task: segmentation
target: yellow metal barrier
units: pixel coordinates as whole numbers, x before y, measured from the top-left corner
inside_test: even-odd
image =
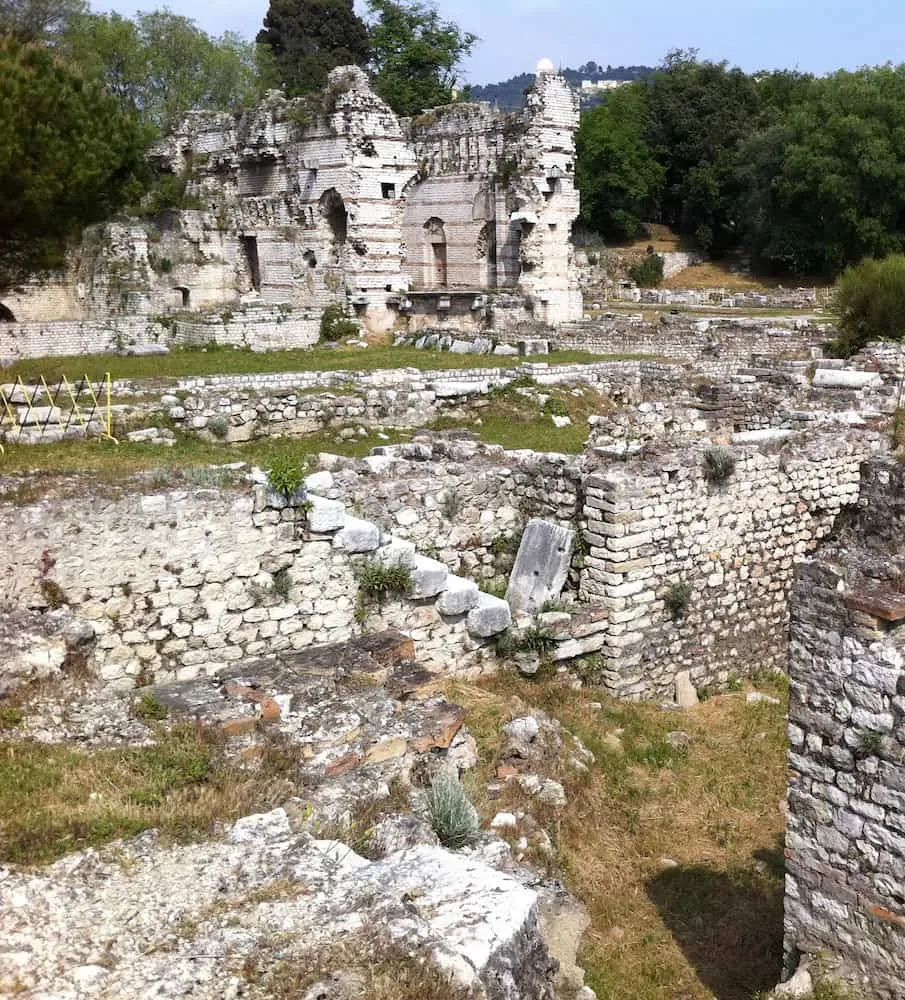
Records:
[[[43,375],[34,385],[27,384],[18,376],[10,391],[0,384],[0,433],[8,420],[10,430],[17,431],[25,426],[37,428],[40,438],[51,428],[65,432],[73,425],[80,427],[87,438],[93,422],[100,425],[100,439],[119,443],[112,433],[112,376],[107,372],[102,383],[95,387],[85,374],[78,382],[72,382],[64,374],[52,389]],[[41,399],[47,401],[46,416],[30,419]],[[98,391],[103,391],[105,402],[101,402]],[[0,442],[0,455],[6,452]],[[68,402],[68,406],[60,405]]]

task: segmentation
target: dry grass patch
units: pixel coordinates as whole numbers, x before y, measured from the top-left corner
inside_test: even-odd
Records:
[[[500,746],[498,726],[512,716],[513,695],[557,718],[596,755],[589,775],[563,779],[570,803],[555,820],[526,804],[538,819],[545,819],[568,887],[587,904],[593,920],[581,956],[599,1000],[746,1000],[779,981],[782,921],[782,803],[786,788],[784,704],[746,703],[742,694],[717,696],[689,712],[663,710],[651,705],[617,702],[594,690],[575,691],[556,682],[534,683],[506,674],[479,686],[472,702],[471,686],[459,685],[454,697],[470,711],[466,721],[479,743],[483,773],[492,775]],[[674,746],[668,735],[681,729],[691,737],[688,747]],[[487,812],[506,807],[508,792],[484,806]]]
[[[276,962],[266,944],[247,960],[243,971],[252,988],[252,995],[270,1000],[297,1000],[316,984],[325,984],[325,996],[340,996],[365,1000],[471,1000],[471,992],[453,984],[448,977],[434,966],[428,956],[416,950],[406,950],[401,944],[385,940],[379,934],[375,937],[358,936],[343,943],[312,950],[300,950],[286,956],[291,947],[278,949],[281,956]]]
[[[226,753],[222,737],[213,730],[186,724],[159,731],[155,745],[84,752],[65,745],[9,740],[0,742],[0,861],[22,864],[46,863],[67,853],[153,828],[176,840],[196,839],[212,834],[217,823],[229,823],[244,815],[273,808],[295,792],[296,752],[290,745],[269,737],[254,770],[239,767]]]

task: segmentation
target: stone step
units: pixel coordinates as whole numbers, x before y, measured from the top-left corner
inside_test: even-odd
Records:
[[[413,567],[416,555],[414,543],[390,536],[388,540],[375,551],[375,558],[384,566],[400,565]]]
[[[415,554],[411,571],[412,585],[411,597],[420,598],[427,598],[434,597],[442,592],[446,588],[449,571],[445,564],[425,556]]]
[[[311,532],[318,533],[332,533],[344,527],[346,519],[345,505],[338,501],[325,499],[312,494],[307,496],[307,501],[310,505],[307,516],[308,527]]]
[[[371,552],[377,550],[380,544],[380,529],[372,522],[346,514],[344,526],[334,535],[333,544],[335,548],[351,553]]]
[[[440,614],[453,616],[462,614],[471,610],[477,605],[480,592],[476,583],[470,580],[450,574],[447,578],[445,589],[439,594],[436,604],[437,609]]]
[[[504,631],[510,626],[512,620],[510,607],[506,601],[479,591],[477,603],[473,609],[469,611],[467,619],[467,627],[470,634],[480,638],[487,638]]]

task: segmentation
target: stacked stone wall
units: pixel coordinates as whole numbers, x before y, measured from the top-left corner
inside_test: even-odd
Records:
[[[177,317],[166,318],[147,316],[119,317],[102,320],[0,323],[0,363],[9,363],[34,357],[89,355],[160,345],[194,347],[212,343],[257,351],[306,348],[318,343],[321,313],[283,308],[240,311],[181,318]]]
[[[900,463],[875,460],[864,464],[858,511],[840,523],[836,539],[798,573],[792,595],[790,640],[790,780],[786,850],[785,943],[789,971],[801,953],[831,955],[842,960],[842,971],[878,999],[899,1000],[905,989],[905,628],[905,603],[900,587],[905,516],[905,473]]]
[[[357,565],[368,556],[351,554],[335,545],[334,533],[308,532],[297,511],[274,500],[263,486],[252,493],[215,490],[172,491],[143,496],[72,498],[64,506],[49,500],[22,507],[0,504],[0,527],[9,549],[0,599],[16,607],[41,607],[64,599],[74,613],[93,624],[98,635],[96,661],[105,682],[128,688],[140,682],[186,679],[215,672],[231,661],[346,639],[361,627],[356,613]],[[477,671],[492,660],[483,641],[469,635],[465,615],[443,616],[432,600],[402,600],[371,608],[368,625],[400,628],[417,641],[421,662],[453,671]],[[288,589],[281,593],[275,575],[286,570]]]
[[[749,364],[753,354],[776,358],[808,358],[818,354],[820,346],[833,335],[831,331],[811,325],[796,327],[794,323],[780,323],[776,321],[709,319],[695,321],[678,317],[670,317],[670,323],[649,323],[638,317],[625,316],[560,325],[555,338],[555,346],[559,349],[581,349],[610,354],[645,354],[687,361],[709,360]]]
[[[602,681],[615,694],[630,697],[671,697],[677,672],[687,670],[696,687],[725,683],[731,675],[785,666],[789,592],[794,566],[829,532],[840,509],[858,497],[860,461],[880,444],[873,435],[802,438],[771,450],[733,448],[734,470],[722,485],[709,482],[704,473],[705,448],[700,442],[651,458],[640,458],[587,479],[585,509],[590,550],[582,578],[581,598],[604,605],[610,612],[610,628],[603,654]]]

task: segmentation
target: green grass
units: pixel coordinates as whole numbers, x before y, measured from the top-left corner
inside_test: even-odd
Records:
[[[51,861],[68,852],[130,836],[152,827],[177,840],[196,839],[209,835],[217,822],[228,822],[252,812],[274,807],[294,792],[288,776],[294,766],[291,753],[280,745],[267,743],[257,771],[242,770],[223,755],[223,742],[216,732],[187,724],[160,733],[156,745],[85,752],[68,746],[9,740],[0,743],[0,863],[37,864]]]
[[[271,438],[240,444],[201,441],[193,437],[178,435],[173,447],[124,442],[118,445],[100,440],[79,440],[42,445],[23,445],[7,444],[5,455],[0,456],[0,475],[27,476],[13,491],[0,494],[0,498],[26,502],[54,486],[48,479],[58,475],[87,477],[98,483],[124,484],[141,472],[146,475],[145,487],[161,488],[182,483],[197,485],[229,485],[229,476],[211,475],[209,483],[203,474],[206,466],[245,462],[269,469],[275,461],[290,459],[298,462],[324,451],[356,458],[367,455],[374,446],[408,440],[409,434],[388,432],[385,439],[373,435],[341,442],[333,433],[322,432],[298,438]]]
[[[436,370],[518,366],[524,359],[424,350],[373,346],[368,348],[316,348],[257,353],[227,348],[200,350],[175,349],[166,355],[126,357],[115,354],[26,359],[6,368],[0,368],[0,382],[12,382],[17,376],[28,382],[44,377],[50,384],[65,374],[70,380],[86,375],[93,380],[103,378],[108,371],[114,379],[157,379],[207,375],[246,374],[285,372],[368,371],[411,367],[421,370]],[[583,363],[640,359],[645,355],[599,355],[581,351],[555,351],[534,360],[554,364]]]
[[[466,724],[478,743],[480,779],[494,777],[502,746],[501,725],[530,706],[540,707],[583,741],[596,757],[587,774],[571,773],[562,752],[546,761],[541,772],[564,782],[569,804],[560,814],[546,815],[507,782],[499,798],[479,803],[485,820],[500,810],[526,809],[544,824],[556,850],[553,871],[587,906],[592,922],[579,953],[588,983],[603,1000],[747,1000],[778,983],[782,953],[783,821],[780,806],[786,791],[785,699],[781,704],[747,703],[743,694],[717,695],[690,711],[678,713],[650,704],[618,702],[591,688],[576,691],[557,681],[527,681],[508,671],[480,684],[449,682],[445,696],[467,707]],[[668,737],[673,730],[683,730],[691,737],[687,747],[673,746]]]

